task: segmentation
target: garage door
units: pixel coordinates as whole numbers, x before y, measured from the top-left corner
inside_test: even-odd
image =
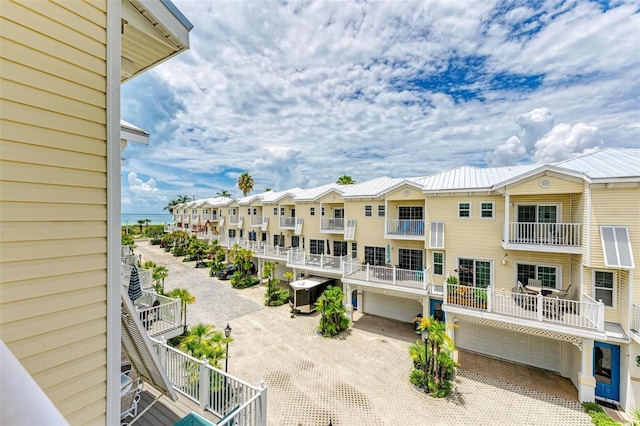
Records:
[[[455,342],[458,348],[467,350],[511,361],[558,372],[560,368],[560,341],[488,326],[466,321],[459,321],[459,326],[455,331]]]
[[[363,312],[405,322],[413,322],[413,319],[417,314],[422,312],[422,305],[416,300],[392,296],[369,292],[363,292]]]

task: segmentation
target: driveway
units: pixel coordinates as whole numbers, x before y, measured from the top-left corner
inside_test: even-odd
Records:
[[[229,322],[234,340],[229,347],[229,373],[256,385],[263,379],[268,387],[268,424],[276,425],[381,425],[590,425],[591,421],[578,402],[523,387],[460,368],[455,379],[453,394],[447,399],[434,399],[416,392],[407,380],[412,366],[407,350],[414,337],[411,326],[369,316],[363,316],[348,330],[337,338],[322,338],[317,335],[318,314],[291,316],[288,307],[263,307],[264,286],[240,290],[232,289],[228,281],[219,281],[208,276],[208,269],[194,269],[194,262],[184,263],[157,247],[139,241],[137,251],[145,258],[167,266],[170,272],[165,284],[166,289],[180,287],[188,289],[198,300],[188,308],[188,323],[206,322],[222,329]]]

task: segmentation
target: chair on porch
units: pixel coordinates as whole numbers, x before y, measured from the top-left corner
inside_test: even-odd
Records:
[[[132,419],[136,417],[137,414],[138,404],[141,398],[140,395],[143,389],[143,384],[142,380],[138,377],[134,382],[134,386],[129,390],[121,396],[121,424],[126,424],[125,419],[131,417]]]
[[[534,309],[533,301],[529,296],[535,295],[536,293],[529,291],[519,280],[517,283],[517,292],[513,295],[517,305],[525,309],[530,310]]]

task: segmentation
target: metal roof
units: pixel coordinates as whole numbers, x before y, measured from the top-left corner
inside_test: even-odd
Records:
[[[232,203],[233,199],[228,197],[219,196],[217,197],[205,199],[203,205],[214,207],[227,206],[231,201]]]
[[[264,194],[262,201],[265,203],[274,203],[287,196],[294,196],[300,192],[304,189],[297,187],[289,189],[285,190],[276,192],[272,191],[269,191]]]
[[[575,170],[583,173],[593,179],[622,178],[640,178],[640,149],[622,148],[607,148],[599,151],[556,163],[555,165],[565,168]]]
[[[532,170],[540,166],[534,165],[521,165],[514,166],[487,168],[481,168],[466,166],[453,169],[427,177],[424,181],[424,192],[430,192],[448,190],[460,190],[489,189],[493,186],[507,180]]]
[[[312,188],[306,189],[296,194],[295,201],[313,201],[322,196],[323,196],[333,190],[341,194],[345,191],[344,190],[353,185],[340,185],[336,183],[332,183]]]
[[[384,176],[366,181],[362,183],[356,183],[345,188],[343,198],[361,198],[378,197],[386,190],[404,180],[404,178],[393,178]]]

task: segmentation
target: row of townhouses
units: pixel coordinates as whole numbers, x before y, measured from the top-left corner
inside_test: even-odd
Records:
[[[198,200],[174,207],[172,228],[184,229],[228,247],[238,244],[252,249],[260,270],[265,261],[277,262],[277,276],[283,280],[285,271],[337,279],[345,292],[347,309],[408,322],[418,314],[435,316],[457,326],[450,329],[458,348],[553,371],[573,380],[582,402],[600,399],[617,402],[627,409],[640,405],[640,286],[633,274],[640,250],[640,149],[607,149],[554,164],[485,168],[462,167],[425,177],[409,178],[382,177],[351,185],[330,184],[309,189],[294,188],[276,192],[265,192],[236,199],[222,197]]]

